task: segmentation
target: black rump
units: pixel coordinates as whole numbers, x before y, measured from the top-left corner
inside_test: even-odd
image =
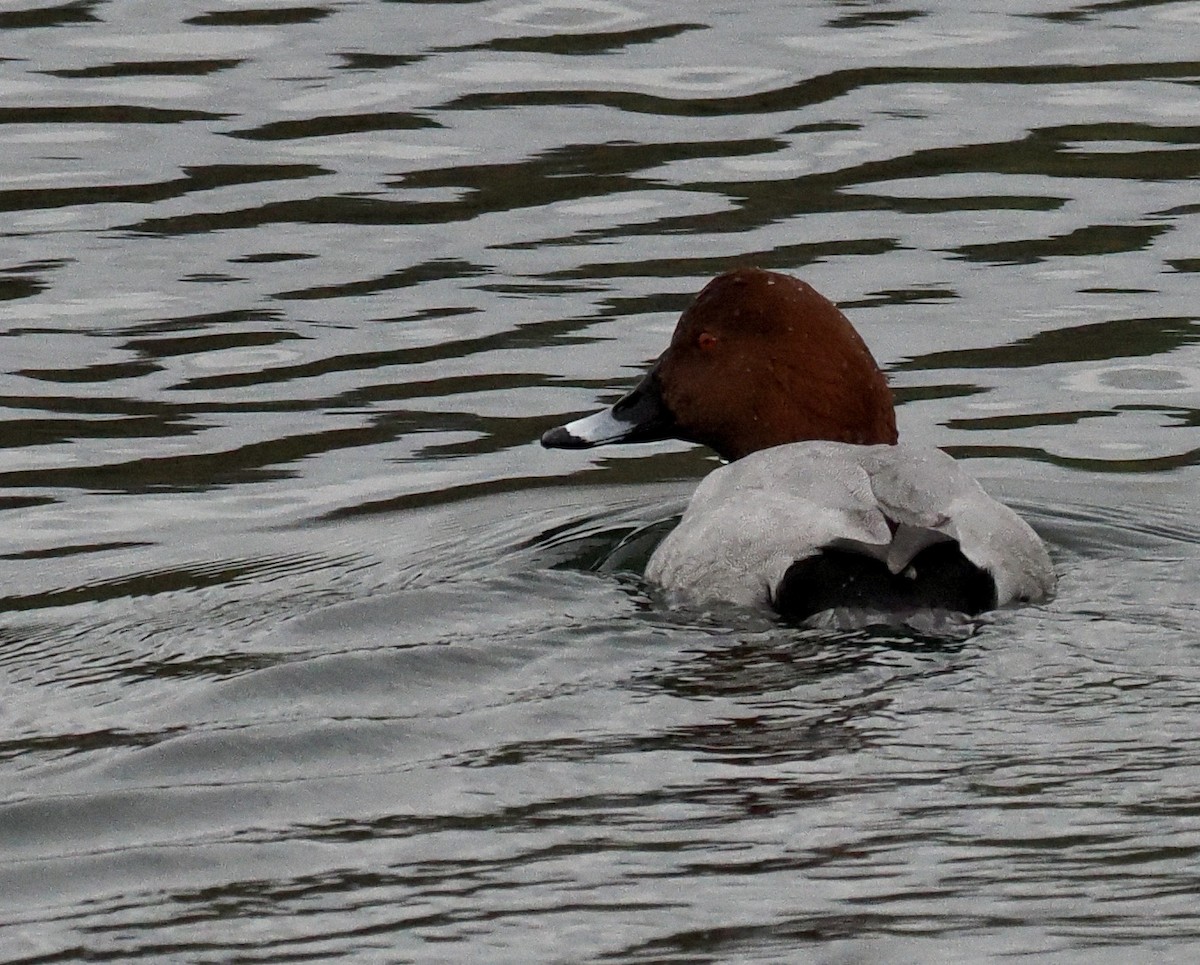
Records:
[[[903,613],[924,609],[941,609],[973,615],[995,607],[996,591],[994,578],[964,557],[957,542],[945,541],[927,547],[915,556],[907,569],[898,575],[892,574],[883,562],[851,551],[827,548],[817,555],[798,560],[789,567],[777,590],[774,606],[785,618],[800,620],[829,609],[844,607]]]

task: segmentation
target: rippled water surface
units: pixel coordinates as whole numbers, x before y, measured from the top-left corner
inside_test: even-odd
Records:
[[[1200,438],[1200,2],[660,4],[628,2],[4,2],[0,7],[0,960],[7,962],[936,962],[1022,957],[1055,962],[1194,961],[1200,953],[1200,606]],[[714,458],[683,444],[548,453],[535,443],[544,428],[615,397],[662,348],[685,302],[714,273],[747,262],[799,274],[844,306],[890,374],[905,439],[946,447],[1044,533],[1062,577],[1056,601],[993,616],[965,641],[788,628],[760,614],[672,612],[639,577],[641,566]]]

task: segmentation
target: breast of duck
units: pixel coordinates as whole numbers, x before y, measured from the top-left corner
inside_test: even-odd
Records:
[[[830,611],[905,614],[928,609],[974,615],[994,608],[1046,599],[1055,591],[1055,574],[1043,541],[1015,512],[990,497],[948,454],[936,449],[899,444],[892,398],[886,380],[863,340],[837,307],[805,283],[785,274],[750,268],[724,273],[710,282],[682,314],[669,345],[638,385],[611,407],[545,432],[543,446],[566,449],[674,438],[708,445],[728,462],[702,480],[680,522],[655,551],[646,569],[647,579],[691,600],[770,606],[791,619],[805,620]]]

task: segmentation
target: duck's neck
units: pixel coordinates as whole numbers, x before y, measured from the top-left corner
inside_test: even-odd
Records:
[[[882,373],[872,362],[852,378],[831,378],[839,373],[810,368],[798,377],[806,380],[802,404],[781,399],[777,386],[781,384],[796,384],[796,373],[791,373],[783,380],[766,379],[746,386],[737,424],[717,427],[708,437],[699,439],[731,461],[759,450],[800,441],[829,441],[857,445],[896,444],[898,436],[891,392]]]

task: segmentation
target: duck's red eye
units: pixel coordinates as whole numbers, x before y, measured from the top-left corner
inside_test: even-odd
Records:
[[[697,343],[698,347],[703,351],[708,351],[712,349],[716,346],[718,341],[717,337],[707,332],[703,332],[698,336]]]

